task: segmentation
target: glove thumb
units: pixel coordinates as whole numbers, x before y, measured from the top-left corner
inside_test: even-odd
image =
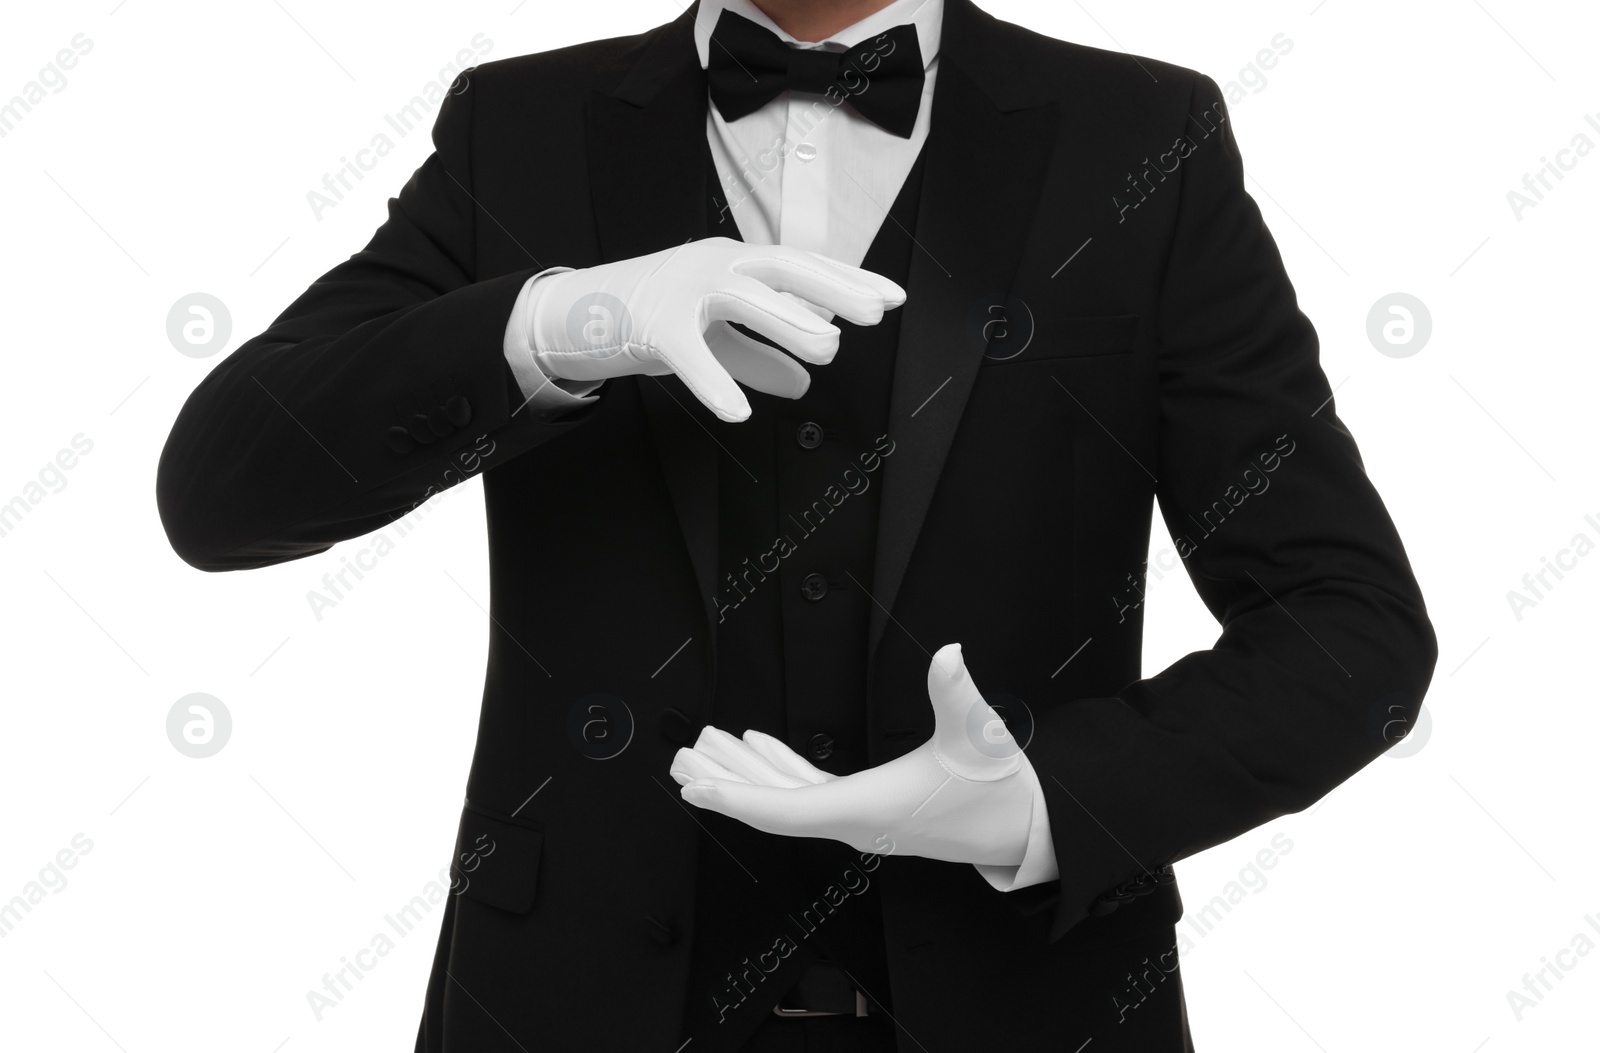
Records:
[[[935,715],[934,751],[948,768],[960,777],[976,781],[992,781],[1012,774],[1021,768],[1021,750],[1000,715],[982,698],[965,665],[960,643],[952,643],[942,648],[933,656],[928,675],[928,693]]]

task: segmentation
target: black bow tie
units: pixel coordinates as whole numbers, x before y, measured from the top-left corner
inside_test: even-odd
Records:
[[[847,102],[863,117],[901,137],[910,139],[920,105],[924,81],[924,66],[914,25],[900,25],[840,53],[794,48],[757,23],[724,9],[712,34],[708,69],[710,96],[725,120],[734,121],[755,111],[785,90],[825,94],[834,105]]]

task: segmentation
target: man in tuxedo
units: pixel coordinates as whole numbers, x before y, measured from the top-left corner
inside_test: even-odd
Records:
[[[1210,78],[1170,64],[1063,43],[993,19],[966,0],[705,0],[649,33],[491,63],[464,74],[440,109],[431,156],[400,192],[378,232],[204,379],[179,415],[161,460],[156,496],[173,548],[201,570],[249,569],[304,557],[385,525],[465,477],[483,476],[493,588],[491,645],[477,743],[454,853],[456,871],[418,1037],[418,1050],[1077,1050],[1189,1050],[1174,924],[1182,912],[1170,864],[1317,800],[1388,747],[1384,731],[1415,715],[1436,662],[1434,635],[1399,538],[1331,401],[1316,342],[1253,200],[1220,91]],[[1152,498],[1222,636],[1152,677],[1140,678],[1143,571]]]

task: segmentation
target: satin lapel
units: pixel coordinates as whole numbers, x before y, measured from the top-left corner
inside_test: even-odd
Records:
[[[983,342],[968,337],[974,319],[1010,289],[1054,143],[1055,103],[1034,104],[992,19],[965,0],[947,0],[925,175],[896,362],[889,431],[897,450],[886,462],[874,577],[869,652],[876,653],[984,351]],[[587,120],[591,189],[603,260],[643,255],[705,235],[705,82],[691,39],[697,5],[645,39],[637,62],[615,91],[593,95]],[[701,594],[714,669],[717,526],[717,447],[674,381],[642,377],[638,383]]]
[[[614,92],[597,92],[591,97],[587,120],[591,192],[603,261],[632,258],[706,236],[705,116],[707,101],[705,76],[698,63],[691,32],[697,5],[649,36],[635,65]],[[677,379],[640,376],[637,381],[654,441],[689,554],[706,616],[708,668],[715,670],[714,596],[716,575],[718,446],[699,417],[690,414],[700,407]]]
[[[869,654],[875,657],[983,356],[986,305],[1004,303],[1024,248],[1055,139],[1056,103],[1036,104],[1017,75],[1019,56],[1005,53],[995,21],[964,0],[947,0],[924,179],[895,366],[888,433],[896,448],[884,463],[883,492],[873,578],[873,603],[869,631]]]

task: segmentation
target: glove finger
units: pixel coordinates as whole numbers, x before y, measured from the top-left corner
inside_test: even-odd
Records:
[[[712,353],[730,376],[746,387],[779,397],[799,399],[810,387],[810,374],[790,355],[745,335],[724,322],[716,322],[707,333],[706,339]]]
[[[880,321],[886,308],[905,300],[899,286],[871,273],[811,252],[772,246],[765,255],[742,259],[732,266],[735,272],[755,278],[773,290],[791,294],[857,324],[870,325]]]
[[[679,748],[668,771],[681,786],[698,779],[724,780],[744,784],[747,780],[742,776],[695,749]]]
[[[806,254],[853,279],[864,283],[876,290],[885,302],[885,309],[894,309],[904,304],[908,298],[904,288],[890,279],[870,270],[848,264],[831,256],[802,249]]]
[[[835,776],[817,769],[780,740],[768,734],[754,730],[747,730],[743,737],[746,744],[775,768],[801,781],[815,785],[832,780]]]
[[[752,784],[792,788],[805,785],[803,781],[786,773],[769,763],[741,740],[718,728],[708,726],[702,730],[694,748],[697,752],[744,780]]]
[[[723,814],[764,832],[787,836],[836,837],[832,830],[842,829],[842,824],[829,821],[827,803],[811,799],[831,786],[792,788],[759,786],[717,778],[698,778],[683,787],[680,795],[687,803]]]
[[[747,420],[751,414],[751,407],[739,385],[720,363],[707,345],[702,334],[707,326],[702,324],[697,328],[691,326],[668,338],[665,346],[654,347],[654,354],[670,366],[697,399],[707,406],[721,420],[735,422]]]
[[[706,319],[736,322],[748,326],[803,361],[824,365],[832,360],[839,347],[839,329],[803,305],[753,278],[736,277],[727,286],[708,295],[705,301]]]

